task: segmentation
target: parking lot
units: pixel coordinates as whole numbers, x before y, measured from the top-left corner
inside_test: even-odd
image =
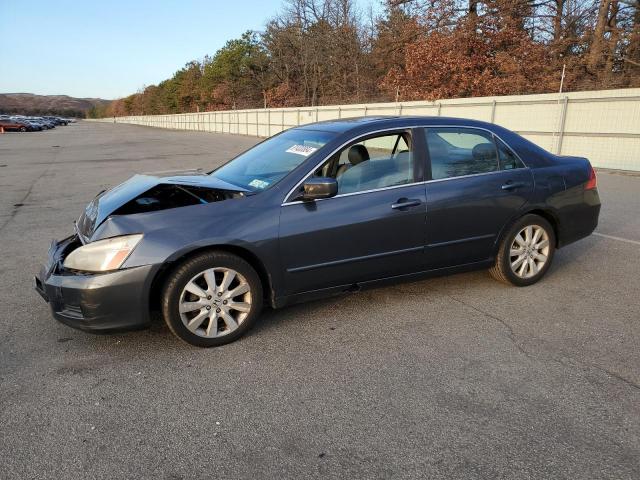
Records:
[[[80,212],[97,192],[138,172],[214,166],[259,140],[251,137],[165,130],[134,126],[83,122],[38,134],[0,134],[0,422],[0,479],[75,478],[382,478],[640,478],[640,174],[600,171],[598,179],[603,206],[597,234],[560,250],[547,277],[533,287],[517,288],[498,284],[484,271],[410,283],[266,312],[258,326],[240,341],[217,349],[199,350],[177,340],[160,321],[146,331],[100,337],[72,330],[52,320],[47,306],[32,288],[32,278],[52,239],[69,235]]]

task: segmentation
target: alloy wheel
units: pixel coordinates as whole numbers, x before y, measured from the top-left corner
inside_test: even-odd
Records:
[[[510,248],[509,260],[511,269],[516,276],[524,279],[533,277],[543,269],[548,260],[550,248],[549,239],[549,235],[544,228],[538,225],[527,225],[516,234]]]
[[[188,330],[197,335],[206,338],[214,338],[224,336],[236,330],[248,316],[252,306],[251,288],[245,277],[233,269],[220,267],[208,269],[192,277],[183,288],[179,301],[179,312],[183,323]]]

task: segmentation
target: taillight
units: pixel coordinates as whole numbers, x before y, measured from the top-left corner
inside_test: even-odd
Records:
[[[595,171],[592,166],[588,167],[590,168],[589,178],[585,185],[584,190],[589,190],[596,189],[597,185],[597,180]]]

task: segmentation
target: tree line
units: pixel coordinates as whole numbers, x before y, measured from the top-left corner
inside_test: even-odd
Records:
[[[0,107],[0,114],[13,115],[38,116],[58,116],[66,118],[83,118],[87,115],[87,110],[68,108],[39,108],[25,107],[27,108],[19,107]]]
[[[212,56],[190,62],[168,79],[104,106],[96,106],[89,113],[89,117],[177,113],[263,107],[307,106],[383,101],[432,100],[443,98],[557,92],[562,87],[563,91],[640,87],[640,0],[383,0],[382,13],[376,16],[358,11],[352,0],[287,0],[281,11],[269,21],[262,32],[247,32],[237,39],[230,40]]]

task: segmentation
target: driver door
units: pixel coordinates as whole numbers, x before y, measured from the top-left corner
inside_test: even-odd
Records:
[[[312,175],[331,176],[338,181],[338,193],[334,197],[308,202],[296,201],[296,191],[281,207],[280,230],[280,249],[287,295],[405,274],[422,270],[425,263],[424,257],[426,210],[425,186],[422,182],[422,151],[416,150],[411,131],[403,130],[377,134],[351,143],[326,160]]]

